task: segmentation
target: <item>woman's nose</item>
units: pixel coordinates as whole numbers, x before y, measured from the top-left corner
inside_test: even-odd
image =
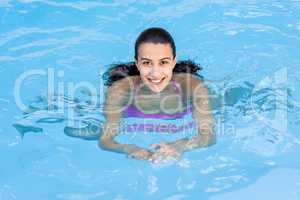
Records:
[[[151,70],[150,75],[153,77],[159,77],[160,75],[160,70],[159,66],[155,65],[153,65]]]

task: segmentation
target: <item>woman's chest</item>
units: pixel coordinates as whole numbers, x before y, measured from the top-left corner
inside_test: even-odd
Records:
[[[181,95],[177,94],[161,94],[159,95],[137,95],[134,99],[133,104],[141,111],[147,114],[162,113],[171,114],[175,113],[180,112],[184,109],[184,103],[182,98]]]

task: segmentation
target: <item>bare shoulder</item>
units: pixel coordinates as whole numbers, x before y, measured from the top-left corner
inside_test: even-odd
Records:
[[[110,87],[109,85],[108,92],[111,93],[116,93],[114,94],[123,93],[127,93],[131,91],[132,90],[135,83],[138,77],[139,76],[129,76],[114,82]]]
[[[117,110],[127,104],[131,97],[132,97],[133,87],[135,83],[136,79],[137,78],[133,76],[130,76],[126,77],[117,81],[113,82],[113,84],[107,88],[107,90],[105,100],[106,109],[116,109],[117,107]]]
[[[202,80],[198,77],[192,74],[188,73],[179,73],[172,75],[174,76],[174,80],[180,84],[183,88],[192,87],[190,88],[201,87],[205,87],[205,86]]]

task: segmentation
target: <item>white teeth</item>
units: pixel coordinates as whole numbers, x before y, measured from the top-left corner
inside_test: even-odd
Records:
[[[161,82],[161,80],[151,80],[151,82],[157,83]]]
[[[155,80],[148,79],[151,81],[149,82],[158,83],[162,82],[163,79]]]

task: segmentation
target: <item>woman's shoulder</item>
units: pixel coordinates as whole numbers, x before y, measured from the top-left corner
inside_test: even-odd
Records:
[[[139,78],[139,76],[129,76],[125,77],[121,79],[114,82],[113,83],[108,89],[113,92],[114,91],[131,91],[138,80]]]
[[[199,77],[195,75],[188,73],[179,73],[174,76],[175,81],[180,84],[180,86],[184,95],[190,97],[191,97],[197,93],[206,94],[208,93],[208,89],[202,78]]]
[[[193,74],[187,73],[177,73],[173,75],[175,81],[179,83],[181,85],[188,85],[186,86],[191,85],[189,86],[194,85],[203,85],[203,81],[202,78],[197,76]]]

